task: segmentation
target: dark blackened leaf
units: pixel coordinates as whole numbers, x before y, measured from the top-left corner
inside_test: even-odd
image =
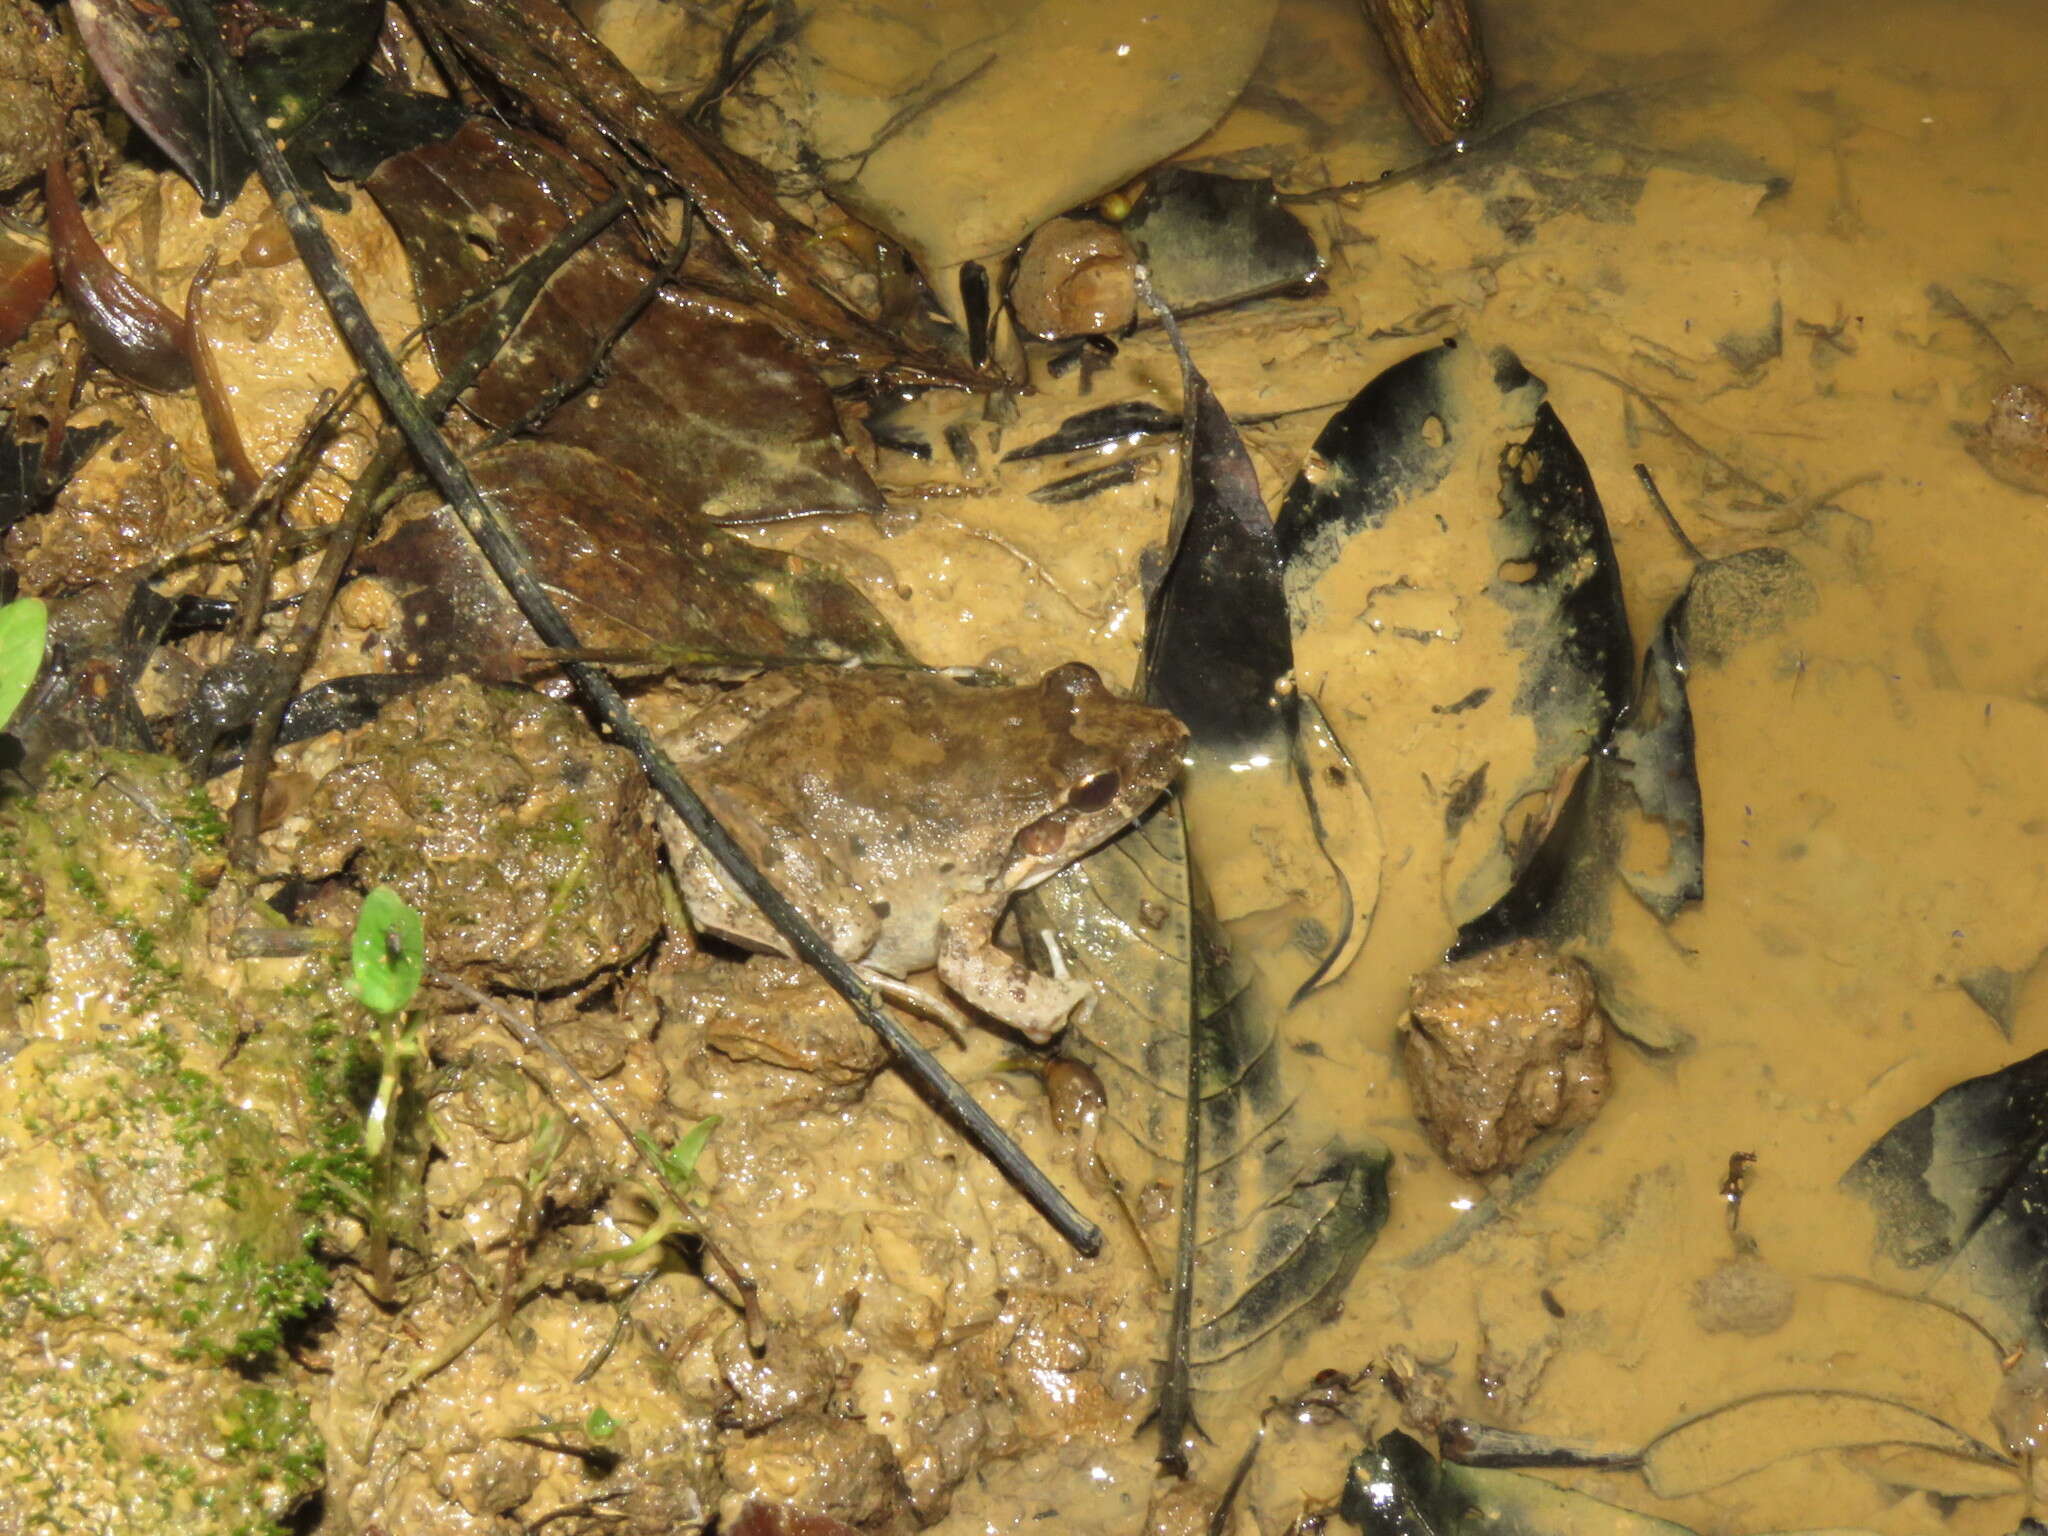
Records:
[[[354,182],[365,180],[387,159],[404,152],[449,138],[469,119],[469,110],[453,100],[424,93],[392,90],[370,79],[353,84],[323,106],[292,142],[293,156],[307,158],[336,179]]]
[[[1128,447],[1155,438],[1180,434],[1182,419],[1149,401],[1136,400],[1113,403],[1079,412],[1063,421],[1051,434],[1003,454],[1003,463],[1016,462],[1116,447]]]
[[[584,447],[631,472],[672,503],[717,518],[797,510],[877,511],[880,493],[845,447],[829,392],[800,353],[772,326],[726,299],[665,284],[649,298],[659,276],[634,256],[616,228],[597,238],[558,273],[464,403],[493,427],[513,429],[562,389],[578,389],[602,364],[600,382],[559,405],[539,428],[542,435]],[[424,309],[444,312],[502,274],[602,197],[585,170],[546,142],[477,118],[448,140],[387,160],[366,184],[404,243]],[[474,343],[489,315],[481,309],[432,329],[429,340],[437,360],[458,358]],[[608,354],[606,343],[631,320]]]
[[[1225,755],[1267,749],[1276,755],[1287,752],[1295,723],[1295,702],[1284,684],[1294,670],[1292,644],[1276,533],[1243,442],[1205,380],[1181,348],[1184,390],[1182,481],[1171,532],[1169,564],[1150,604],[1142,667],[1146,700],[1173,711],[1189,727],[1195,749]]]
[[[1097,1070],[1106,1092],[1108,1127],[1098,1152],[1121,1182],[1134,1189],[1156,1180],[1181,1193],[1173,1305],[1159,1410],[1164,1460],[1177,1464],[1202,1402],[1254,1395],[1280,1365],[1290,1344],[1332,1310],[1386,1218],[1389,1154],[1376,1143],[1355,1147],[1300,1121],[1284,1073],[1276,1009],[1255,1005],[1191,870],[1180,804],[1170,796],[1128,833],[1017,899],[1018,919],[1032,936],[1054,933],[1073,973],[1096,982],[1099,1004],[1071,1033],[1070,1050]]]
[[[651,663],[692,660],[742,671],[760,664],[791,660],[912,662],[872,606],[837,574],[802,558],[758,549],[657,497],[631,473],[580,448],[522,440],[478,455],[471,469],[532,550],[540,577],[588,649],[646,657]],[[515,681],[528,675],[539,640],[436,496],[424,492],[401,503],[359,564],[394,591],[404,612],[403,668]]]
[[[1157,458],[1151,455],[1141,456],[1095,467],[1039,485],[1028,493],[1033,500],[1045,505],[1058,505],[1081,501],[1115,488],[1134,483],[1157,467]]]
[[[1188,352],[1170,311],[1161,311],[1183,375],[1181,470],[1165,573],[1151,596],[1141,671],[1147,701],[1173,711],[1190,729],[1195,778],[1212,771],[1278,771],[1291,775],[1319,854],[1332,878],[1339,920],[1296,998],[1335,979],[1362,944],[1379,878],[1377,823],[1365,788],[1335,731],[1319,716],[1312,737],[1304,737],[1302,699],[1295,684],[1292,627],[1277,536],[1242,438]],[[1363,841],[1341,839],[1340,830],[1374,829]],[[1370,864],[1348,863],[1345,854],[1367,850]],[[1156,294],[1140,284],[1157,311]]]
[[[1153,173],[1122,229],[1144,255],[1155,289],[1176,314],[1194,313],[1265,295],[1306,288],[1320,276],[1324,265],[1310,232],[1279,202],[1273,181],[1265,178],[1240,179],[1173,166]]]
[[[1445,900],[1452,911],[1496,940],[1546,913],[1558,888],[1554,837],[1585,794],[1585,766],[1609,738],[1632,685],[1633,664],[1618,567],[1591,475],[1534,377],[1509,353],[1452,344],[1416,354],[1373,380],[1326,426],[1275,520],[1295,636],[1335,621],[1318,584],[1343,561],[1357,588],[1423,602],[1433,613],[1491,609],[1506,646],[1481,677],[1451,684],[1456,700],[1418,694],[1405,712],[1425,720],[1404,757],[1403,793],[1465,796],[1429,813],[1455,823],[1447,844]],[[1409,634],[1394,621],[1383,640],[1384,689],[1443,690],[1448,673],[1424,655],[1424,647],[1458,645],[1425,628]],[[1533,829],[1526,820],[1533,805],[1548,807]]]
[[[118,425],[110,420],[82,429],[67,429],[58,450],[53,472],[45,477],[46,437],[40,436],[23,437],[9,430],[0,441],[0,533],[4,533],[24,518],[46,509],[55,495],[101,444],[117,434]]]
[[[1439,1463],[1414,1439],[1397,1430],[1384,1436],[1352,1461],[1339,1507],[1340,1517],[1366,1536],[1460,1536],[1479,1530],[1491,1536],[1579,1536],[1596,1531],[1605,1536],[1693,1536],[1691,1529],[1620,1508],[1527,1475]]]
[[[82,40],[115,100],[193,183],[210,214],[235,197],[253,166],[204,75],[193,65],[163,11],[131,0],[74,0],[72,8]],[[383,22],[383,0],[218,0],[216,8],[247,87],[279,138],[290,140],[367,61]]]
[[[1893,1264],[1922,1274],[1921,1293],[1963,1311],[2000,1340],[2037,1350],[2048,1344],[2048,1051],[1956,1085],[1887,1131],[1847,1171],[1841,1185],[1869,1203],[1878,1217],[1878,1247]]]

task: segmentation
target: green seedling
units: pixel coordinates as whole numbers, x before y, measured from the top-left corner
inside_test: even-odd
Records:
[[[350,988],[364,1005],[378,1016],[382,1029],[381,1069],[377,1088],[365,1118],[362,1149],[373,1170],[373,1195],[370,1216],[370,1267],[380,1296],[391,1299],[390,1235],[395,1194],[397,1138],[392,1124],[404,1091],[406,1067],[423,1052],[419,1027],[406,1027],[405,1014],[416,994],[425,969],[423,918],[389,887],[374,888],[364,900],[352,942]]]
[[[641,1148],[660,1167],[675,1190],[687,1193],[693,1184],[696,1166],[711,1135],[722,1119],[719,1115],[710,1115],[698,1122],[670,1148],[663,1149],[643,1132],[635,1134]]]
[[[47,632],[47,612],[44,604],[36,598],[21,598],[0,608],[0,730],[10,722],[40,669],[44,658]]]
[[[425,964],[423,921],[419,913],[388,887],[373,888],[363,903],[352,942],[350,986],[358,998],[375,1013],[388,1016],[402,1013],[410,1004],[420,984]]]

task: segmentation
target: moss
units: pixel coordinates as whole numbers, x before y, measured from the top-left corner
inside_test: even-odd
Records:
[[[0,1372],[0,1530],[23,1533],[120,1532],[125,1536],[271,1536],[284,1530],[280,1522],[323,1480],[324,1451],[304,1401],[289,1393],[239,1380],[231,1371],[169,1372],[136,1357],[83,1348],[61,1369]]]
[[[309,1255],[310,1226],[296,1205],[287,1149],[270,1125],[227,1100],[209,1079],[186,1068],[165,1035],[133,1043],[72,1046],[36,1041],[0,1070],[0,1151],[23,1175],[0,1188],[0,1329],[11,1331],[31,1318],[89,1320],[149,1341],[174,1358],[252,1361],[276,1347],[281,1325],[318,1305],[326,1291],[326,1274]]]

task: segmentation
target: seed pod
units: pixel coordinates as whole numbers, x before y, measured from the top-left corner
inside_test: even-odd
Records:
[[[1489,75],[1466,0],[1363,0],[1365,11],[1381,37],[1410,118],[1431,144],[1447,144],[1470,132],[1480,117],[1489,83]]]
[[[1021,329],[1046,339],[1114,332],[1129,324],[1135,314],[1134,252],[1128,238],[1115,227],[1091,220],[1058,218],[1037,229],[1024,248],[1009,292],[1012,310]]]

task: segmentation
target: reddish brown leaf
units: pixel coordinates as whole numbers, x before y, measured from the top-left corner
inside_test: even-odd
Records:
[[[808,364],[773,327],[719,298],[666,288],[624,334],[603,370],[604,387],[569,401],[546,422],[542,435],[577,444],[633,471],[670,502],[714,517],[797,509],[866,511],[881,507],[879,492],[844,446],[829,393]],[[602,195],[577,165],[545,142],[478,119],[448,141],[388,161],[367,184],[405,243],[424,309],[441,313],[532,252]],[[524,419],[552,386],[585,378],[616,325],[639,299],[653,274],[613,231],[570,260],[464,403],[494,427],[509,428]],[[473,344],[487,316],[482,309],[435,328],[430,339],[437,360],[457,358]]]

